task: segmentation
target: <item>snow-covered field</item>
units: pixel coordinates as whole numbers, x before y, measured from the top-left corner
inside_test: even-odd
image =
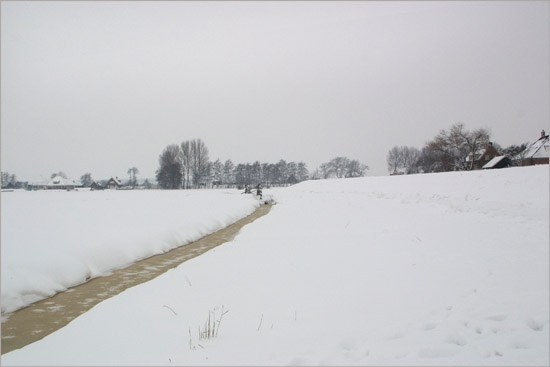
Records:
[[[1,210],[1,297],[2,313],[17,309],[83,282],[88,278],[108,274],[111,270],[125,266],[139,259],[151,256],[190,242],[224,227],[253,212],[259,203],[249,195],[242,195],[236,190],[146,191],[87,191],[15,191],[2,194]]]
[[[237,238],[152,280],[101,303],[60,330],[35,343],[2,356],[3,365],[409,365],[549,365],[549,166],[541,166],[488,171],[302,182],[290,188],[264,191],[278,200],[270,214],[243,228]],[[219,318],[223,306],[224,313],[217,338],[198,340],[198,328],[206,322],[211,310]],[[59,230],[44,237],[43,246],[53,246],[64,233]],[[80,223],[80,213],[64,210],[58,221],[75,216],[71,223]],[[81,238],[88,238],[92,230],[81,224]],[[151,212],[151,201],[142,200],[143,211]],[[149,196],[178,195],[174,192],[152,192]],[[97,224],[93,216],[84,222],[92,228]],[[219,194],[207,191],[198,201]],[[248,200],[244,194],[237,199]],[[10,273],[3,269],[3,277]]]

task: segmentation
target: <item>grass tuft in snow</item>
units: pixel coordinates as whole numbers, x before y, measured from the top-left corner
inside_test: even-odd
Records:
[[[219,315],[219,319],[216,320],[216,308],[209,312],[208,318],[205,322],[202,328],[199,325],[199,340],[204,340],[213,338],[217,337],[223,316],[229,312],[230,310],[224,311],[224,307],[222,304],[221,310]]]

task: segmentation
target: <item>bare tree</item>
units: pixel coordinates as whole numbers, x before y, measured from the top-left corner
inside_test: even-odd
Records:
[[[366,172],[369,168],[369,167],[363,164],[361,164],[358,160],[352,159],[354,160],[349,160],[348,164],[346,167],[346,171],[345,176],[346,178],[361,177],[365,176]]]
[[[331,177],[342,178],[357,177],[361,177],[365,175],[367,170],[369,169],[367,165],[362,164],[357,160],[352,160],[346,157],[335,157],[331,161],[321,164],[318,171],[321,176],[326,179]]]
[[[181,143],[181,153],[180,158],[181,156],[182,169],[183,181],[183,185],[185,189],[189,189],[191,184],[192,162],[192,156],[191,141],[185,141]]]
[[[308,179],[309,173],[307,167],[307,165],[303,162],[299,162],[297,166],[297,179],[299,183]]]
[[[275,164],[275,166],[274,173],[276,182],[280,183],[281,184],[285,184],[287,181],[289,177],[288,172],[288,166],[286,161],[282,159],[281,160]]]
[[[1,171],[1,186],[4,187],[8,185],[9,182],[10,184],[10,176],[9,172],[7,172]]]
[[[215,182],[218,186],[219,185],[223,183],[224,173],[224,166],[218,158],[215,162],[213,162],[211,166],[212,170],[211,171],[212,177],[211,181]]]
[[[488,144],[490,141],[490,133],[487,129],[481,128],[475,130],[471,132],[464,130],[464,123],[457,123],[451,127],[451,136],[456,135],[457,144],[461,144],[466,147],[467,157],[470,157],[469,163],[466,169],[472,170],[475,162],[482,151]]]
[[[224,166],[224,172],[223,182],[226,184],[230,184],[235,183],[234,170],[235,167],[233,163],[230,159],[229,159],[225,161]]]
[[[400,147],[396,146],[394,146],[388,153],[386,159],[388,167],[388,170],[390,174],[396,174],[398,171],[401,166],[402,168],[402,156]]]
[[[508,156],[511,160],[513,165],[516,166],[520,166],[526,155],[529,144],[528,143],[524,143],[520,145],[512,145],[506,148],[502,149],[502,153]]]
[[[463,170],[472,169],[476,160],[488,144],[490,139],[490,132],[486,129],[478,129],[471,132],[464,129],[464,123],[455,123],[449,131],[443,130],[431,141],[426,144],[426,148],[435,156],[439,157],[439,165],[442,171]]]
[[[137,176],[139,173],[139,172],[138,168],[134,167],[130,168],[129,168],[127,172],[129,175],[129,185],[133,187],[135,187],[137,184]]]
[[[388,153],[386,158],[388,166],[388,170],[391,174],[395,174],[398,172],[409,174],[410,173],[418,173],[418,166],[421,153],[419,149],[413,147],[403,146],[394,146]]]
[[[192,170],[194,187],[199,187],[203,180],[207,175],[209,167],[208,163],[209,163],[208,149],[205,144],[201,139],[194,139],[191,142]]]
[[[65,179],[67,179],[68,178],[66,174],[62,171],[58,171],[60,172],[55,173],[57,172],[52,173],[50,179],[52,179],[57,176],[59,176]]]
[[[92,176],[91,173],[84,173],[80,178],[81,183],[83,187],[90,187],[93,182]]]
[[[350,160],[348,158],[344,157],[337,157],[328,162],[332,173],[338,178],[344,178],[346,174],[347,168],[349,164]]]

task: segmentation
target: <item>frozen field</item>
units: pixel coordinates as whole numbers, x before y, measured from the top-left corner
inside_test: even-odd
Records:
[[[106,274],[111,270],[190,242],[226,226],[254,211],[258,202],[248,195],[240,195],[239,190],[143,191],[38,191],[34,192],[16,191],[2,194],[1,239],[1,297],[2,313],[17,309],[83,282],[88,278]]]
[[[278,201],[269,214],[244,228],[235,239],[152,280],[101,303],[60,330],[35,343],[2,356],[2,363],[9,365],[451,365],[549,365],[549,166],[503,169],[502,170],[304,182],[289,188],[264,191]],[[71,195],[83,195],[87,193],[59,193],[58,201],[52,196],[47,213],[56,213],[46,223],[65,223],[58,226],[48,225],[41,229],[40,246],[56,248],[67,233],[84,244],[99,236],[106,243],[139,241],[143,255],[169,247],[174,236],[189,239],[254,209],[255,202],[245,195],[205,192],[159,192],[135,192],[142,196],[126,215],[140,208],[151,222],[122,221],[124,230],[114,226],[104,234],[96,230],[102,210],[92,214],[71,210]],[[24,207],[35,193],[20,193],[9,199],[26,203],[2,202],[2,252],[15,260],[21,252],[10,242],[4,243],[4,236],[20,240],[37,221],[38,213],[15,233],[4,220],[7,208]],[[187,196],[209,215],[191,224],[187,216],[177,217],[174,223],[152,215],[177,202],[178,195]],[[222,306],[225,313],[216,338],[199,341],[198,330],[209,318],[220,318]],[[50,266],[37,260],[27,265],[29,276],[46,273]],[[105,259],[123,257],[127,249],[99,253],[95,264],[102,264]],[[89,258],[76,254],[49,257],[57,267],[76,258]],[[5,278],[19,273],[17,266],[5,269],[2,256],[2,298]],[[132,236],[144,222],[152,226],[140,236]],[[42,284],[28,280],[29,287],[40,289]],[[101,271],[86,263],[91,275]],[[232,204],[217,204],[225,195]],[[11,296],[19,282],[12,281]],[[107,213],[114,221],[120,213]]]

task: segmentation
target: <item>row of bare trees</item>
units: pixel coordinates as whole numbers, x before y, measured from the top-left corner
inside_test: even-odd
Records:
[[[521,163],[522,155],[526,150],[528,144],[514,145],[504,148],[491,140],[491,132],[485,128],[479,128],[472,131],[467,130],[463,123],[456,123],[448,130],[441,130],[432,140],[428,141],[422,149],[406,146],[394,146],[388,153],[386,158],[389,174],[395,174],[402,173],[407,174],[423,172],[438,172],[472,170],[475,162],[490,144],[501,154],[507,154],[515,164]]]
[[[156,178],[160,187],[166,189],[185,189],[227,185],[233,185],[242,186],[246,184],[252,184],[277,185],[297,183],[307,179],[309,174],[305,162],[288,162],[281,160],[276,163],[259,163],[261,162],[235,164],[229,159],[222,163],[218,158],[215,162],[210,162],[208,149],[205,143],[200,139],[196,139],[167,146],[159,157],[159,167],[156,173]]]

